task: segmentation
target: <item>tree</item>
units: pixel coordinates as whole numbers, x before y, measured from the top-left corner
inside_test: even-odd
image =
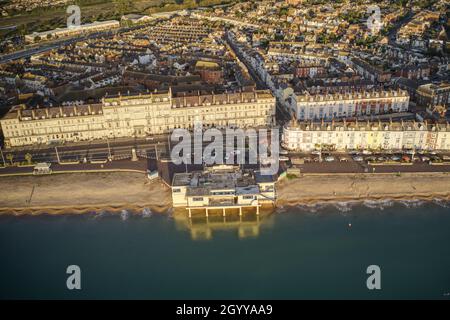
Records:
[[[28,165],[31,165],[32,161],[32,155],[30,153],[26,153],[25,156],[24,155],[26,162],[27,160]]]
[[[131,0],[114,0],[115,6],[117,11],[121,16],[125,14],[131,10],[133,6]]]
[[[22,24],[18,27],[18,31],[19,35],[24,36],[28,33],[28,29],[26,24],[24,24],[26,23]]]
[[[6,155],[7,160],[10,161],[11,165],[14,165],[13,159],[14,161],[14,155],[10,153]]]

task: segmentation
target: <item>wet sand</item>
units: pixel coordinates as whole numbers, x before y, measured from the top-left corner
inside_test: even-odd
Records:
[[[170,189],[159,180],[149,181],[144,174],[125,172],[114,173],[84,173],[41,176],[0,177],[0,213],[7,214],[77,214],[95,211],[119,212],[123,209],[134,211],[140,211],[144,208],[148,208],[154,212],[167,212],[171,207],[171,198]],[[345,174],[323,175],[305,175],[299,178],[285,179],[277,183],[277,206],[290,206],[323,202],[335,202],[377,200],[403,200],[418,199],[431,200],[436,198],[443,199],[450,199],[450,173],[403,173],[399,176],[395,174]]]

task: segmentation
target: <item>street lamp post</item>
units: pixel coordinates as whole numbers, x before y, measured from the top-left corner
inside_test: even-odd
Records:
[[[168,136],[168,154],[172,153],[171,152],[171,135],[169,131]]]
[[[319,144],[319,161],[321,164],[322,160],[322,144]]]
[[[155,149],[155,154],[157,162],[159,160],[158,157],[158,153],[157,144],[154,145]]]
[[[60,163],[60,159],[57,148],[55,145],[55,150],[57,158],[58,163]]]
[[[187,153],[184,157],[185,169],[185,173],[188,173],[187,166],[187,162],[189,158],[191,155],[192,154]]]
[[[110,146],[108,138],[105,140],[107,141],[108,151],[108,156],[110,161],[112,160],[111,149],[110,151]]]

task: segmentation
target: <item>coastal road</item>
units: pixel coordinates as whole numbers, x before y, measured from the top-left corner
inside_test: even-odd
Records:
[[[145,158],[156,159],[156,152],[158,152],[158,156],[163,156],[168,154],[169,144],[171,149],[178,143],[169,141],[170,135],[165,134],[161,135],[157,135],[145,138],[122,138],[85,142],[69,143],[50,145],[41,145],[18,147],[3,149],[3,156],[7,162],[8,154],[13,154],[13,162],[24,162],[26,154],[31,154],[33,162],[48,162],[57,163],[59,155],[60,161],[86,161],[107,159],[110,155],[115,159],[124,159],[131,158],[132,153],[132,149],[135,149],[138,156]],[[203,141],[201,146],[194,145],[191,156],[202,154],[205,147],[211,143],[208,141]],[[224,158],[227,147],[226,137],[223,133],[224,139],[223,146]],[[236,142],[232,147],[237,148]],[[257,135],[252,135],[257,139]]]
[[[118,159],[131,158],[132,149],[134,148],[139,154],[145,153],[148,157],[156,157],[155,149],[164,150],[167,148],[167,141],[163,138],[156,138],[151,141],[143,139],[102,141],[89,143],[75,144],[59,145],[51,146],[45,145],[30,147],[22,147],[3,150],[3,155],[7,158],[7,154],[12,154],[14,158],[14,162],[23,162],[27,153],[31,154],[33,162],[58,162],[58,154],[60,159],[68,161],[73,160],[78,160],[83,161],[84,157],[86,160],[95,159],[107,159],[110,154]]]
[[[450,165],[431,165],[424,163],[415,163],[411,165],[374,165],[376,166],[368,165],[364,166],[353,161],[351,161],[344,163],[336,162],[308,163],[295,166],[301,169],[301,173],[310,174],[322,174],[345,173],[374,173],[372,174],[407,172],[450,172]],[[367,172],[365,171],[365,167],[367,167]]]
[[[6,63],[15,60],[29,57],[35,54],[37,54],[52,50],[62,46],[65,46],[79,41],[83,41],[93,39],[100,37],[110,37],[116,34],[146,27],[146,25],[141,25],[143,26],[139,26],[120,28],[116,30],[111,30],[100,32],[91,33],[89,34],[76,37],[71,37],[58,40],[48,43],[44,43],[36,47],[29,48],[8,54],[0,56],[0,64]]]

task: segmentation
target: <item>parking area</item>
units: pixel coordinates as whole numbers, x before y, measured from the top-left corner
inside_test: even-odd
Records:
[[[357,173],[394,172],[435,172],[450,171],[450,155],[447,153],[405,150],[379,152],[363,150],[359,151],[351,150],[347,152],[313,151],[309,153],[301,153],[289,152],[287,156],[287,165],[300,168],[304,173],[348,173],[353,172]]]

